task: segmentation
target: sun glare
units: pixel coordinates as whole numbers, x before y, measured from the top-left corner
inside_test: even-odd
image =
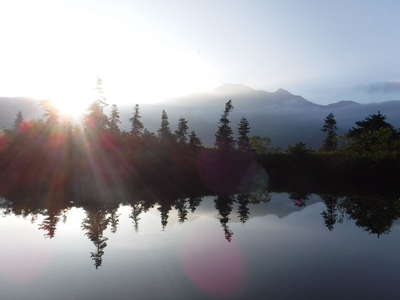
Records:
[[[89,103],[88,101],[71,101],[60,99],[58,100],[51,100],[52,105],[58,110],[61,116],[77,119],[83,116],[83,115],[87,110]]]

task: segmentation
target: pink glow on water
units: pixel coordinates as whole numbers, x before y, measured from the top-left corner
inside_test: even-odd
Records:
[[[186,274],[196,286],[208,294],[219,297],[240,294],[245,282],[246,276],[246,269],[241,254],[240,249],[236,246],[234,242],[230,243],[220,237],[221,235],[211,234],[204,234],[194,240],[190,240],[185,246],[181,257],[184,270]]]
[[[2,280],[6,280],[21,284],[27,284],[42,276],[48,265],[51,254],[48,248],[40,248],[30,247],[27,253],[28,245],[8,245],[7,249],[12,247],[12,255],[4,256],[0,256],[0,277]]]

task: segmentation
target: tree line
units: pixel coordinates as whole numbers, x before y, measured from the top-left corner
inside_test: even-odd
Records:
[[[230,114],[234,108],[232,101],[227,101],[220,117],[215,135],[214,147],[205,147],[194,130],[189,129],[189,121],[183,117],[179,119],[176,129],[172,131],[167,112],[162,110],[159,130],[155,132],[148,130],[143,123],[139,104],[135,105],[129,121],[130,127],[129,131],[122,130],[120,115],[117,105],[111,105],[109,114],[106,113],[107,102],[102,94],[100,83],[97,99],[90,105],[81,123],[72,122],[61,115],[50,102],[43,102],[44,115],[42,120],[25,120],[21,112],[17,114],[13,128],[5,130],[0,135],[0,176],[3,180],[3,185],[17,186],[21,184],[34,187],[39,186],[54,193],[64,190],[80,191],[106,187],[121,188],[133,184],[140,188],[153,186],[207,189],[228,194],[237,191],[242,184],[244,171],[256,162],[264,167],[272,179],[285,180],[296,175],[311,175],[320,180],[324,178],[354,178],[377,172],[395,174],[399,168],[398,159],[400,152],[400,132],[387,122],[386,117],[379,112],[359,121],[346,134],[338,135],[338,125],[332,112],[325,119],[320,130],[326,135],[318,152],[309,148],[302,142],[288,146],[286,150],[272,146],[271,140],[267,137],[251,136],[251,126],[246,118],[242,117],[238,125],[236,135],[231,123]],[[372,165],[378,169],[368,169]]]

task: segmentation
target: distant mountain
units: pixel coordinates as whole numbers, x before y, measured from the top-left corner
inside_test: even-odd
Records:
[[[18,111],[22,111],[24,115],[25,119],[34,119],[39,117],[42,113],[38,100],[28,98],[16,97],[11,97],[7,98],[3,97],[4,98],[0,98],[0,128],[10,127],[13,123],[15,119],[16,115]]]
[[[166,110],[169,116],[172,128],[180,117],[188,118],[190,127],[195,130],[206,144],[213,144],[215,132],[219,118],[224,108],[224,103],[231,99],[235,108],[232,113],[232,127],[236,130],[238,121],[243,116],[249,119],[252,128],[251,134],[270,137],[275,145],[283,147],[297,142],[302,141],[313,147],[319,147],[323,137],[320,129],[324,119],[330,112],[334,113],[338,122],[339,133],[345,132],[357,121],[363,119],[368,115],[380,111],[387,116],[389,121],[396,127],[400,127],[400,101],[390,101],[378,103],[362,104],[352,101],[341,101],[327,105],[319,105],[283,89],[279,89],[274,92],[270,92],[253,89],[244,85],[236,84],[225,84],[207,93],[199,93],[167,100],[158,104],[146,104],[140,105],[145,127],[151,130],[157,130],[160,123],[160,117],[162,109]],[[24,98],[0,98],[0,126],[6,127],[11,125],[17,112],[21,110],[27,119],[40,117],[42,113],[37,101]],[[133,110],[134,103],[120,106],[122,122],[125,128],[129,127],[128,120]]]
[[[175,121],[181,116],[187,117],[192,125],[207,143],[212,145],[217,122],[223,110],[224,103],[231,98],[234,106],[232,121],[234,129],[242,116],[247,117],[252,125],[252,134],[270,137],[275,145],[283,147],[300,141],[304,141],[311,146],[318,148],[323,138],[323,134],[320,129],[324,119],[330,112],[334,113],[338,122],[339,134],[347,131],[357,121],[363,119],[368,115],[380,111],[388,116],[388,121],[400,128],[400,101],[391,101],[378,103],[362,104],[352,101],[341,101],[327,105],[320,105],[312,102],[298,95],[293,94],[286,90],[282,89],[272,92],[253,89],[244,85],[230,84],[225,84],[208,93],[194,94],[169,100],[162,104],[149,107],[143,106],[143,114],[146,118],[145,108],[153,112],[165,107],[171,120]],[[159,111],[156,119],[149,123],[156,122],[154,129],[159,125]]]
[[[354,101],[340,101],[338,102],[332,103],[327,105],[328,107],[333,108],[339,108],[351,106],[356,105],[360,105],[360,104]]]
[[[316,194],[310,194],[308,199],[305,201],[304,206],[296,206],[288,193],[278,193],[272,192],[270,195],[270,201],[264,203],[250,204],[248,205],[249,211],[249,217],[250,219],[258,217],[273,216],[280,218],[285,218],[310,206],[322,201],[320,197]],[[208,196],[203,199],[201,204],[192,215],[190,215],[188,220],[191,221],[201,217],[220,218],[219,212],[215,209],[215,204],[214,200],[216,197]],[[235,223],[240,223],[239,215],[233,212],[230,216],[230,222]],[[233,205],[232,211],[235,212],[238,210],[237,203]],[[177,222],[176,218],[175,222]]]

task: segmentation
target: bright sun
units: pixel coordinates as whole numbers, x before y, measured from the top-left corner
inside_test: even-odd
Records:
[[[51,102],[58,111],[59,111],[60,115],[76,119],[82,117],[87,110],[89,105],[89,101],[75,101],[59,99],[60,100],[52,100]]]

